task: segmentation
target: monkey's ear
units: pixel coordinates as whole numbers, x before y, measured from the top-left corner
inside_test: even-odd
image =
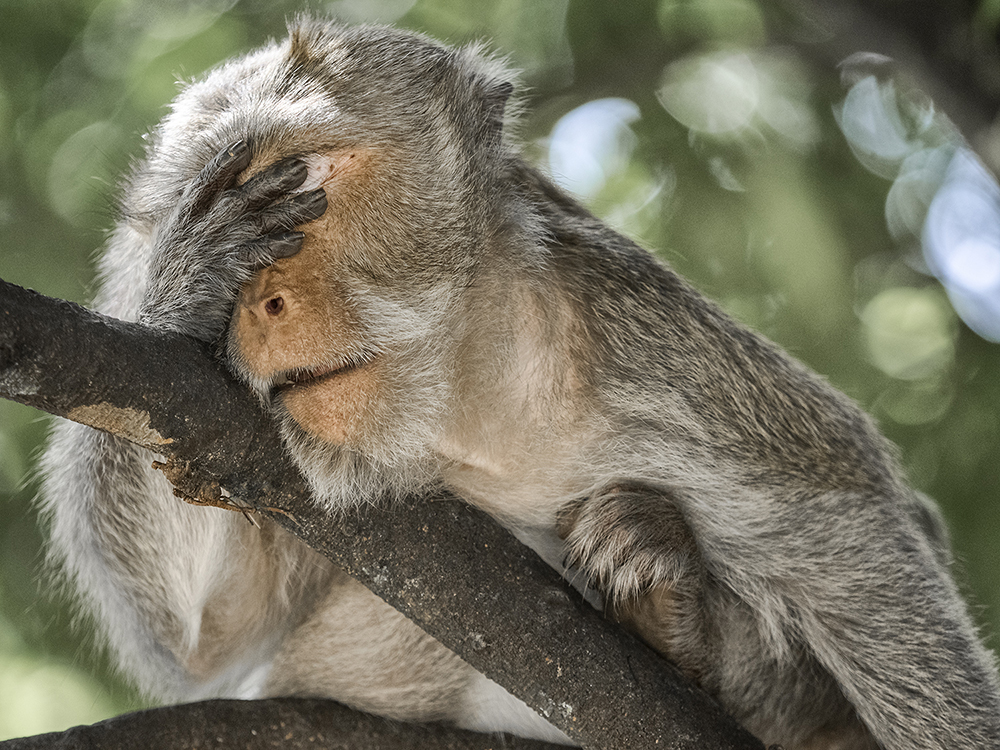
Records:
[[[488,89],[484,91],[483,101],[484,113],[489,121],[496,124],[498,128],[502,127],[504,116],[504,108],[514,88],[513,84],[508,81],[492,81]]]
[[[513,91],[514,87],[511,82],[503,80],[492,80],[478,75],[473,78],[474,85],[478,92],[482,118],[483,135],[487,138],[497,138],[502,131],[504,122],[504,112],[506,104]]]

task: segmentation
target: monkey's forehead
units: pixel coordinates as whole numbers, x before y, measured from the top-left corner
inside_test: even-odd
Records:
[[[187,179],[197,173],[220,149],[237,140],[249,140],[256,148],[273,142],[298,143],[310,132],[322,132],[329,136],[340,131],[341,111],[332,87],[325,87],[313,76],[293,76],[284,71],[288,51],[275,44],[230,62],[211,72],[202,80],[188,85],[173,102],[170,114],[160,123],[155,145],[150,154],[151,161],[167,162],[166,171]]]

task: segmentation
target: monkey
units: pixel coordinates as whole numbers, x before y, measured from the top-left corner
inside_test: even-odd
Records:
[[[522,702],[478,672],[383,601],[290,534],[261,518],[253,521],[180,503],[161,473],[153,469],[154,454],[118,438],[72,422],[55,423],[41,465],[41,510],[48,520],[50,564],[78,596],[84,614],[96,623],[100,643],[112,651],[118,668],[146,696],[162,701],[289,696],[328,697],[358,709],[402,721],[443,721],[481,732],[503,732],[568,745],[572,741]],[[184,186],[188,169],[200,170],[205,142],[187,150],[203,116],[225,115],[227,104],[213,114],[202,109],[203,94],[222,103],[242,85],[244,96],[268,86],[237,61],[229,74],[221,70],[180,97],[153,140],[157,143],[124,186],[120,218],[101,261],[101,279],[93,307],[102,313],[211,341],[224,329],[231,293],[258,268],[299,251],[304,237],[291,229],[326,210],[324,189],[312,189],[300,199],[272,206],[274,198],[304,180],[303,161],[284,159],[245,183],[226,204],[231,216],[205,212],[215,184]],[[265,115],[276,138],[271,148],[284,148],[295,141],[309,112],[308,93],[284,111]],[[239,229],[249,210],[274,236],[261,239]],[[282,66],[283,54],[274,49],[259,53],[257,63]],[[247,159],[248,149],[222,153],[215,166]],[[317,132],[313,148],[322,150],[331,134],[332,120]],[[222,258],[201,251],[212,246],[245,250]],[[329,173],[334,164],[319,159],[310,178]]]
[[[593,587],[606,611],[671,660],[764,742],[790,749],[1000,747],[1000,680],[953,581],[946,529],[935,503],[908,486],[894,449],[855,403],[775,345],[730,317],[655,256],[604,224],[527,161],[517,146],[515,74],[479,47],[451,48],[411,32],[300,17],[287,38],[224,64],[181,91],[123,191],[122,215],[103,258],[98,310],[205,340],[278,418],[285,444],[320,506],[334,512],[442,488],[488,512],[555,567]],[[127,673],[160,698],[319,694],[395,718],[449,720],[471,728],[569,740],[278,527],[250,528],[238,515],[178,504],[143,450],[74,424],[58,424],[43,463],[53,551]],[[368,664],[385,659],[381,673],[366,677]]]

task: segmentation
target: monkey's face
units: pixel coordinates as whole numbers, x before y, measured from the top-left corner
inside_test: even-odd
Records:
[[[372,155],[356,148],[306,157],[310,175],[301,190],[322,186],[328,194],[329,208],[322,217],[300,228],[306,235],[300,252],[259,271],[240,292],[230,328],[230,352],[239,369],[257,390],[281,402],[298,424],[313,435],[337,444],[345,443],[362,419],[375,390],[379,366],[377,353],[366,344],[357,316],[348,301],[349,293],[343,282],[345,265],[350,246],[357,242],[347,206],[357,205]],[[261,154],[257,161],[263,166],[271,155]]]
[[[440,426],[457,338],[451,328],[463,324],[458,308],[473,265],[470,261],[475,244],[469,221],[461,220],[450,170],[395,144],[380,143],[376,146],[345,147],[308,155],[309,176],[300,189],[324,188],[329,203],[323,216],[298,228],[306,234],[301,251],[257,272],[240,291],[228,330],[229,359],[240,375],[314,439],[364,452],[399,450],[398,424],[419,424],[426,440],[414,441],[414,452],[422,452]],[[246,176],[287,155],[287,144],[274,150],[260,148]]]

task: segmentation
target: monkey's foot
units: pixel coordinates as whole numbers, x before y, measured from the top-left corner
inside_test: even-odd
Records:
[[[620,483],[605,488],[591,496],[566,506],[559,514],[557,530],[566,541],[569,562],[583,572],[605,599],[609,614],[636,632],[653,647],[676,662],[688,675],[698,679],[704,668],[706,634],[702,598],[705,574],[695,540],[673,498],[663,491],[639,484]]]
[[[701,565],[695,540],[674,500],[662,491],[639,484],[620,483],[609,486],[589,497],[570,504],[559,512],[557,531],[567,543],[569,562],[588,574],[592,583],[611,601],[630,600],[658,586],[673,586],[700,569]]]

